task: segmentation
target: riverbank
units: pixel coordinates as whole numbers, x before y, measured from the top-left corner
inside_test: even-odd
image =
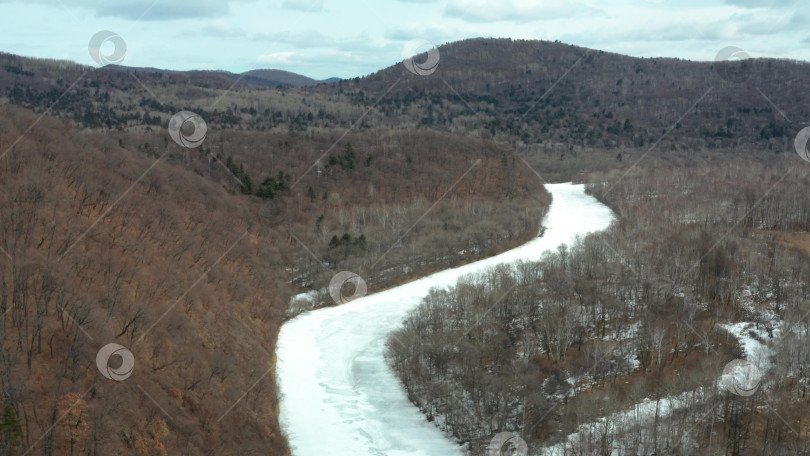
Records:
[[[281,328],[277,348],[277,375],[281,396],[281,422],[296,456],[322,454],[392,455],[409,454],[461,454],[461,448],[433,425],[411,404],[400,383],[388,366],[383,355],[386,337],[398,328],[409,311],[418,305],[431,287],[452,285],[459,277],[502,263],[537,258],[542,252],[572,241],[576,235],[605,228],[613,219],[610,210],[585,194],[581,185],[556,184],[548,186],[554,199],[546,220],[545,235],[494,257],[459,267],[447,269],[400,286],[356,300],[342,306],[325,308],[303,314],[289,321]]]

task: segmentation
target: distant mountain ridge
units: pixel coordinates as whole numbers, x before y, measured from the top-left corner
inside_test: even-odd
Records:
[[[314,79],[307,76],[296,73],[283,70],[273,69],[261,69],[251,70],[241,73],[233,73],[222,70],[194,70],[184,71],[168,70],[151,67],[132,67],[111,65],[104,68],[137,72],[191,74],[223,76],[229,79],[253,85],[268,87],[286,87],[313,86],[322,83],[340,82],[341,78],[333,77],[323,80]]]
[[[238,75],[233,75],[231,77],[240,78],[244,81],[257,85],[277,87],[313,86],[322,83],[328,83],[340,80],[340,78],[329,78],[325,80],[318,80],[299,74],[282,70],[270,69],[258,69],[248,71]]]
[[[793,151],[793,139],[810,116],[810,98],[802,88],[810,85],[810,63],[802,61],[762,58],[733,62],[714,62],[715,50],[706,50],[706,62],[669,58],[639,58],[552,41],[474,38],[440,45],[440,62],[429,75],[416,75],[400,62],[363,77],[321,81],[280,70],[252,70],[239,75],[223,71],[195,71],[179,72],[121,67],[95,69],[67,62],[26,58],[0,53],[0,94],[16,104],[69,117],[85,127],[126,129],[162,126],[177,110],[190,108],[218,127],[257,130],[284,128],[299,131],[320,128],[346,128],[362,116],[358,131],[392,125],[402,129],[429,129],[496,141],[525,154],[532,165],[546,169],[546,175],[569,180],[571,173],[605,168],[634,161],[654,149],[654,156],[672,163],[712,159],[723,153],[768,155]],[[69,84],[87,70],[76,88]]]
[[[138,73],[162,73],[180,75],[210,76],[215,78],[221,76],[231,80],[253,85],[268,87],[285,87],[312,86],[322,83],[330,83],[340,81],[339,77],[332,77],[322,80],[314,79],[304,75],[288,71],[276,69],[259,69],[251,70],[241,73],[234,73],[223,70],[174,70],[151,67],[138,67],[112,64],[99,69],[103,71],[120,71]],[[13,72],[16,66],[7,62],[11,60],[35,62],[37,61],[56,66],[71,66],[93,68],[88,66],[69,61],[46,59],[30,58],[0,51],[0,61],[2,69]]]

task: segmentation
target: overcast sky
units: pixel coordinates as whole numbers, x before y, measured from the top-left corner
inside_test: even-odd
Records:
[[[713,60],[720,49],[730,45],[740,47],[753,57],[782,57],[810,60],[810,13],[796,0],[614,0],[577,2],[560,0],[99,0],[0,0],[0,50],[27,56],[67,59],[94,66],[87,44],[95,33],[106,29],[119,35],[127,45],[123,65],[179,69],[222,69],[237,72],[258,68],[278,68],[320,79],[333,76],[345,78],[364,75],[402,60],[402,49],[412,40],[425,40],[436,45],[471,37],[503,37],[553,40],[636,56],[664,56],[698,60]],[[114,45],[107,43],[101,50],[106,53]]]

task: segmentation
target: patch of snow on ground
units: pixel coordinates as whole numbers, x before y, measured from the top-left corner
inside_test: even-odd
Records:
[[[752,363],[763,373],[770,367],[770,357],[775,353],[771,346],[778,338],[778,328],[769,332],[767,326],[763,324],[758,325],[753,322],[739,322],[737,323],[719,324],[720,327],[736,337],[745,353],[746,360]]]
[[[696,398],[700,399],[704,393],[703,388],[698,390],[685,392],[674,396],[670,396],[660,399],[657,404],[654,399],[646,398],[637,404],[631,409],[613,413],[596,421],[580,425],[574,433],[568,435],[566,441],[543,449],[541,455],[546,456],[562,456],[574,454],[581,454],[577,449],[580,445],[581,440],[591,439],[606,429],[606,420],[611,434],[615,434],[619,432],[628,430],[633,427],[646,425],[653,422],[656,416],[656,409],[659,419],[663,419],[675,411],[688,407],[695,402]]]

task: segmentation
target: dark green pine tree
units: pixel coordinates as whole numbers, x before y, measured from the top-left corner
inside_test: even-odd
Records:
[[[242,184],[241,189],[242,193],[249,195],[254,193],[254,188],[252,180],[249,174],[245,172],[243,165],[240,164],[237,176]]]
[[[232,157],[229,156],[226,160],[226,164],[225,162],[226,167],[232,174],[237,175],[239,169],[236,165]]]
[[[268,199],[272,199],[275,197],[276,187],[276,183],[274,179],[268,176],[261,184],[257,190],[256,195],[262,198]]]
[[[5,404],[3,411],[2,421],[0,421],[0,454],[4,456],[17,456],[21,447],[22,430],[20,422],[14,409],[11,404]]]
[[[335,235],[334,234],[329,243],[329,248],[332,249],[336,248],[340,246],[340,239]]]

